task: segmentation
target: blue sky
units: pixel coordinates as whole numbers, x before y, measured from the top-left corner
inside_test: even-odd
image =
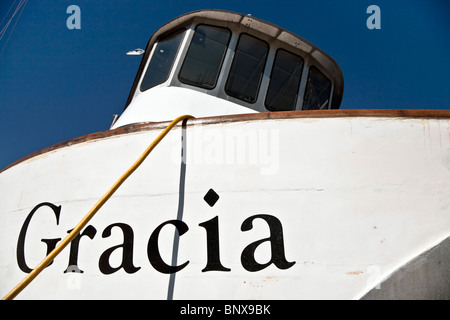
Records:
[[[339,64],[343,72],[345,85],[341,109],[450,109],[449,85],[450,63],[450,0],[308,0],[247,1],[191,0],[149,0],[141,1],[105,0],[100,1],[74,0],[30,0],[14,17],[0,40],[0,169],[26,155],[65,140],[108,129],[113,115],[122,112],[140,62],[140,57],[126,55],[127,51],[137,48],[144,48],[153,32],[163,24],[182,14],[201,9],[224,9],[246,14],[269,21],[301,36],[330,54]],[[374,4],[381,8],[381,30],[370,30],[366,27],[367,7]],[[66,12],[68,5],[78,5],[81,10],[81,30],[69,30],[65,24],[69,16]],[[1,30],[7,24],[20,0],[0,0],[0,12]]]

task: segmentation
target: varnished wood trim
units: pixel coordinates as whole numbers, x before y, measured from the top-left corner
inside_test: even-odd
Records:
[[[203,124],[201,125],[249,121],[257,121],[273,119],[317,118],[363,117],[398,118],[444,119],[450,120],[450,110],[358,110],[352,110],[340,109],[338,110],[302,111],[272,112],[219,116],[200,118],[189,120],[186,125],[192,125]],[[171,121],[166,122],[146,123],[129,125],[112,130],[108,130],[94,133],[71,139],[54,145],[30,154],[12,163],[0,171],[0,173],[26,160],[45,153],[58,149],[76,144],[134,132],[161,129],[165,128]]]

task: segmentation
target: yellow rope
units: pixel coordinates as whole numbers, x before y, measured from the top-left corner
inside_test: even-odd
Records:
[[[164,130],[148,147],[132,166],[120,177],[108,191],[94,206],[78,224],[58,246],[53,249],[41,263],[34,269],[14,288],[1,300],[10,300],[15,298],[27,285],[32,282],[42,270],[47,267],[50,262],[76,237],[97,212],[107,201],[121,185],[143,162],[150,153],[156,146],[177,123],[186,119],[195,118],[189,115],[183,115],[172,121]]]

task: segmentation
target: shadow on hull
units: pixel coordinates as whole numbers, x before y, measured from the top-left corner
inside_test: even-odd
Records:
[[[361,299],[366,300],[446,300],[450,299],[450,237],[443,241],[443,242],[417,257],[394,273],[379,286],[379,289],[374,288]]]

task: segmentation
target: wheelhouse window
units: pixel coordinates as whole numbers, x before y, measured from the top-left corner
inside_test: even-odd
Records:
[[[254,103],[257,99],[258,92],[262,77],[269,48],[268,44],[261,40],[246,34],[242,34],[237,45],[234,58],[231,67],[228,79],[225,88],[226,93],[229,95],[250,103]]]
[[[302,58],[287,51],[281,49],[277,51],[274,63],[265,102],[266,108],[271,111],[286,111],[295,110],[298,94],[302,71],[304,63]]]
[[[308,79],[305,91],[303,106],[302,110],[319,110],[328,108],[331,91],[331,83],[329,79],[320,71],[316,67],[311,67],[309,73]]]
[[[184,35],[184,29],[183,29],[158,41],[154,52],[141,85],[141,91],[144,91],[167,81],[180,45]]]
[[[182,67],[179,76],[179,80],[184,83],[208,89],[212,89],[216,86],[218,77],[226,52],[231,35],[229,29],[204,25],[199,25],[197,27]]]

